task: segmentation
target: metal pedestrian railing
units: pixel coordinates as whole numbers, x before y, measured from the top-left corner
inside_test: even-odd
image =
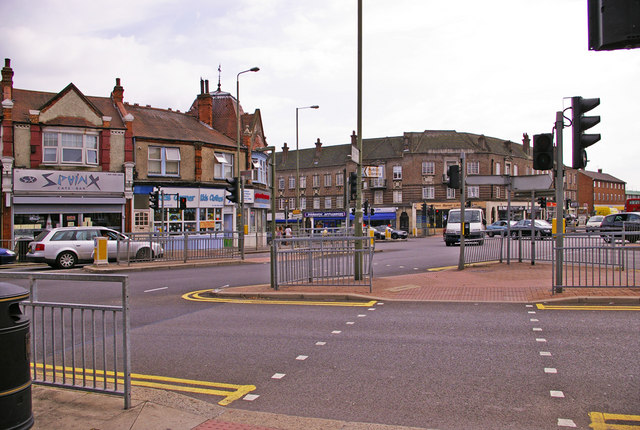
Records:
[[[124,408],[128,409],[131,404],[130,325],[128,293],[129,286],[128,277],[123,275],[63,274],[42,274],[11,272],[0,273],[0,279],[28,280],[31,299],[21,303],[30,319],[30,346],[32,381],[38,384],[119,395],[124,398]],[[56,286],[45,281],[64,282],[83,282],[83,288],[99,288],[104,291],[103,283],[120,283],[119,304],[84,304],[51,302],[39,300],[39,290]]]
[[[375,243],[369,238],[350,236],[321,236],[319,237],[301,237],[277,239],[273,242],[275,259],[274,276],[276,289],[281,285],[320,285],[343,286],[368,286],[371,292],[373,273],[373,259]]]

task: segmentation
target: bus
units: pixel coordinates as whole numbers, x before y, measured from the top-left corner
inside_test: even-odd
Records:
[[[628,198],[625,203],[624,207],[624,211],[627,212],[640,212],[640,197],[637,197],[633,198]]]

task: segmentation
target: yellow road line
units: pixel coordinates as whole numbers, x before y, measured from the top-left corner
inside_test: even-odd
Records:
[[[338,301],[321,301],[299,300],[265,299],[222,298],[218,297],[209,297],[203,296],[203,293],[207,293],[213,291],[213,289],[207,289],[187,293],[182,296],[183,299],[192,301],[222,303],[249,304],[293,305],[322,306],[362,307],[371,307],[378,301],[374,300],[366,302]]]
[[[594,310],[617,311],[640,311],[640,305],[575,305],[553,305],[535,304],[539,310]]]
[[[219,396],[224,397],[218,404],[224,406],[228,405],[234,401],[243,397],[257,388],[253,385],[243,385],[213,382],[162,376],[131,373],[131,385],[152,388],[157,388],[169,390]],[[35,368],[42,372],[43,368],[48,371],[52,371],[56,374],[56,379],[61,381],[64,376],[68,381],[72,381],[75,374],[75,381],[86,381],[86,383],[99,382],[114,385],[116,382],[121,385],[124,384],[123,373],[118,371],[116,378],[113,371],[108,371],[88,369],[84,371],[80,368],[65,367],[48,365],[44,366],[40,363],[36,363]],[[202,387],[212,387],[210,388],[200,388]]]
[[[640,415],[635,415],[615,414],[596,412],[590,412],[589,415],[591,422],[590,427],[595,430],[640,430]],[[606,420],[612,421],[616,421],[616,423],[607,423]],[[627,424],[619,423],[623,422]]]

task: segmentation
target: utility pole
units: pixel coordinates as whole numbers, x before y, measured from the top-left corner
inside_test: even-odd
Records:
[[[362,161],[363,156],[362,151],[362,0],[358,0],[357,23],[357,138],[358,157],[357,164],[357,186],[354,218],[355,236],[361,238],[363,234],[362,187]],[[354,267],[354,280],[363,280],[363,261],[362,257],[363,241],[360,239],[356,239],[355,244]]]
[[[463,152],[460,159],[460,218],[460,250],[459,257],[458,270],[463,270],[465,258],[464,259],[465,243],[465,216],[465,176],[466,164],[465,153]],[[470,222],[469,227],[470,229]]]
[[[554,286],[555,292],[562,293],[563,257],[564,221],[564,190],[563,179],[564,175],[563,158],[563,137],[564,119],[562,111],[557,111],[556,116],[555,128],[556,134],[556,168],[555,172],[556,200],[556,235],[555,239],[556,253],[556,285]]]

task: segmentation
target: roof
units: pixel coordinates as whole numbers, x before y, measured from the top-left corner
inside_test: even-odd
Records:
[[[142,138],[198,142],[235,147],[237,146],[235,142],[209,126],[199,121],[193,116],[188,113],[162,109],[154,108],[147,106],[131,105],[125,103],[126,110],[133,115],[134,119],[133,124],[133,133],[135,137]]]
[[[501,139],[471,133],[459,132],[452,130],[444,130],[432,131],[428,130],[423,132],[408,132],[400,136],[363,139],[363,160],[370,162],[378,160],[388,160],[402,157],[405,152],[413,154],[452,153],[458,154],[462,151],[469,153],[487,153],[518,158],[529,158],[521,144]],[[351,153],[351,143],[341,145],[323,146],[318,154],[316,148],[299,149],[299,165],[304,168],[315,167],[326,167],[343,165]],[[277,153],[277,168],[285,170],[296,168],[296,151],[289,149],[285,164],[282,163],[282,152]]]
[[[606,173],[602,173],[601,171],[593,172],[594,171],[589,171],[583,170],[585,171],[579,171],[594,180],[610,182],[626,183],[626,182]]]

